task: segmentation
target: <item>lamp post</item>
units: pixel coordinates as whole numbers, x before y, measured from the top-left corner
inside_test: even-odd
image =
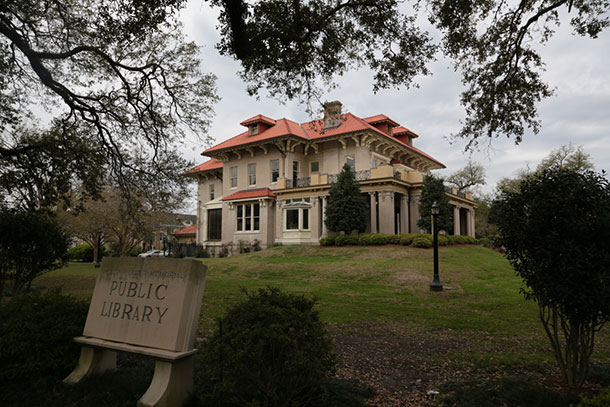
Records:
[[[96,241],[97,248],[97,252],[94,266],[95,268],[99,268],[101,266],[100,262],[101,252],[101,236],[102,232],[100,227],[98,230],[97,237],[97,243]]]
[[[435,200],[431,208],[432,219],[433,237],[434,268],[433,282],[430,285],[430,291],[443,291],[443,286],[439,278],[439,271],[438,248],[438,238],[437,217],[440,212],[440,208],[437,202]]]

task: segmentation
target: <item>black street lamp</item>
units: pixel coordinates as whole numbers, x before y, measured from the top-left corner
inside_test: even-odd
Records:
[[[101,266],[100,262],[101,252],[101,236],[102,232],[100,227],[98,230],[97,236],[97,240],[96,244],[97,246],[97,255],[96,257],[94,266],[95,268],[99,268]]]
[[[164,233],[162,231],[162,235],[163,251],[163,255],[165,258],[166,252],[166,237]]]
[[[433,220],[433,242],[434,264],[434,271],[433,280],[430,286],[430,291],[443,291],[443,286],[439,278],[439,271],[438,248],[438,238],[437,217],[440,212],[440,208],[436,200],[431,207],[431,212]]]

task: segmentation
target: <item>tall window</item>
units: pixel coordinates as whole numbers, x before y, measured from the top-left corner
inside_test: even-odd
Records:
[[[248,164],[248,169],[249,185],[256,185],[256,164],[254,163],[250,164]]]
[[[280,160],[276,159],[270,161],[271,178],[271,182],[276,182],[279,177],[279,161]]]
[[[293,187],[297,187],[298,183],[299,173],[299,162],[297,161],[293,161],[293,172],[292,177]]]
[[[310,163],[310,173],[315,173],[319,172],[319,162],[317,161],[315,161]]]
[[[347,163],[350,167],[352,172],[355,173],[355,158],[352,156],[346,156],[346,165]]]
[[[210,196],[210,200],[214,200],[215,196],[215,188],[214,184],[210,184],[209,189]]]
[[[222,220],[222,209],[209,209],[208,212],[208,240],[221,240]]]
[[[293,208],[287,207],[285,213],[285,230],[309,230],[309,208],[301,206],[302,207],[295,207]]]
[[[248,231],[259,231],[260,227],[260,204],[257,203],[253,204],[245,204],[237,205],[237,223],[236,228],[238,232],[241,231],[245,232]]]
[[[293,161],[293,179],[297,179],[299,176],[299,162],[297,161]]]
[[[237,187],[238,175],[237,167],[231,167],[231,188],[235,188]]]

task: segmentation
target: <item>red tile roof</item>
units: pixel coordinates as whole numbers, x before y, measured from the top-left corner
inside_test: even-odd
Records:
[[[190,225],[192,226],[188,226],[181,229],[172,233],[172,235],[177,236],[181,236],[196,235],[196,225]]]
[[[419,137],[418,135],[407,128],[403,126],[399,126],[392,129],[392,134],[395,135],[407,134],[411,136],[411,138],[415,138]]]
[[[202,152],[203,155],[238,146],[244,146],[285,136],[290,135],[294,136],[298,138],[307,139],[305,133],[298,123],[284,118],[276,120],[276,124],[255,136],[249,136],[248,131],[244,132],[213,147]]]
[[[268,188],[258,188],[256,189],[244,190],[236,192],[232,194],[221,199],[222,201],[226,201],[242,199],[246,199],[268,197],[275,197],[276,195]]]
[[[185,172],[184,175],[192,175],[198,173],[214,170],[219,169],[223,167],[223,163],[214,158],[211,159],[190,169]]]
[[[252,117],[248,119],[241,122],[240,125],[244,126],[248,126],[248,125],[260,122],[262,122],[271,126],[275,125],[276,121],[270,118],[260,114],[257,115]]]
[[[231,149],[238,146],[244,146],[287,136],[291,136],[298,139],[305,140],[313,140],[320,139],[367,130],[373,131],[397,143],[406,148],[431,160],[445,168],[444,164],[401,140],[395,137],[390,136],[370,124],[386,121],[392,125],[398,126],[398,124],[386,116],[381,114],[364,119],[359,118],[351,113],[346,113],[341,116],[342,121],[340,125],[334,128],[328,129],[324,129],[324,119],[315,120],[301,124],[295,122],[284,118],[277,120],[275,125],[255,136],[250,136],[247,131],[238,135],[202,152],[202,155],[205,155]],[[401,132],[410,131],[400,125],[397,129]],[[417,137],[415,133],[410,132],[409,134],[413,134]]]
[[[373,124],[383,122],[387,122],[391,127],[395,127],[399,126],[399,124],[391,119],[387,116],[383,114],[379,114],[377,115],[361,119],[372,125]]]

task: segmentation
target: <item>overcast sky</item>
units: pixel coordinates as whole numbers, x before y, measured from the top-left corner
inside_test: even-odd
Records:
[[[421,88],[372,92],[372,75],[365,70],[350,73],[339,80],[340,87],[325,96],[325,100],[340,100],[343,104],[343,109],[361,117],[383,113],[421,136],[413,141],[415,146],[444,163],[448,168],[435,174],[447,175],[463,167],[469,157],[485,167],[487,179],[483,192],[491,192],[499,178],[515,176],[516,170],[530,164],[533,168],[552,150],[569,143],[582,146],[591,157],[597,170],[610,170],[610,50],[610,31],[606,30],[595,40],[572,35],[568,19],[562,19],[564,23],[541,53],[548,67],[544,77],[556,90],[556,96],[539,103],[539,112],[543,127],[538,135],[526,134],[520,146],[508,139],[494,139],[491,145],[471,154],[464,152],[465,140],[451,144],[449,136],[459,130],[464,111],[459,102],[459,95],[463,88],[460,79],[446,60],[440,60],[431,66],[434,75],[417,79]],[[296,102],[284,104],[263,95],[260,100],[247,96],[245,83],[237,76],[241,66],[232,59],[220,56],[214,46],[220,38],[216,28],[218,13],[201,0],[192,0],[182,14],[188,38],[204,47],[202,51],[203,70],[216,74],[218,93],[222,99],[216,106],[210,133],[217,143],[236,135],[245,129],[238,124],[243,120],[260,113],[275,119],[286,118],[299,122],[311,120],[304,107]],[[209,159],[199,155],[205,146],[194,143],[184,154],[199,163]]]

